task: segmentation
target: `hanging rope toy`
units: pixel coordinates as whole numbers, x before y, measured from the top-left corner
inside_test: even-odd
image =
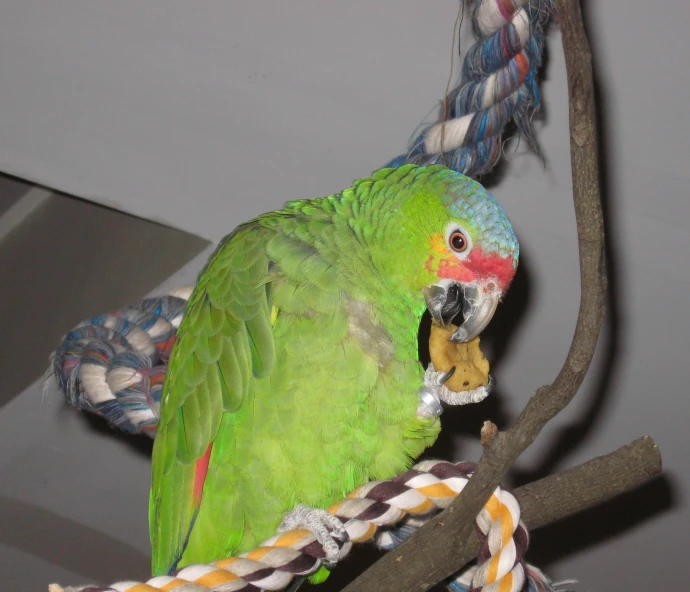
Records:
[[[533,149],[538,152],[531,124],[531,115],[540,106],[540,94],[537,79],[537,70],[541,64],[544,41],[543,26],[553,10],[552,0],[485,0],[475,3],[472,16],[473,27],[478,40],[465,55],[461,83],[447,95],[442,103],[437,122],[429,126],[411,142],[408,152],[389,162],[387,166],[398,166],[405,163],[430,164],[443,164],[468,176],[475,177],[491,170],[501,156],[501,137],[508,122],[512,120]]]

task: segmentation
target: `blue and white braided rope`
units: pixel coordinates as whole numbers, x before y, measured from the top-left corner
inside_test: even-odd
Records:
[[[473,27],[478,39],[464,57],[461,83],[449,93],[443,102],[437,122],[429,126],[411,142],[408,152],[389,162],[387,166],[398,166],[405,163],[428,164],[443,164],[468,176],[475,177],[491,170],[501,156],[502,135],[508,122],[512,120],[533,149],[537,150],[530,115],[540,106],[540,93],[536,77],[542,58],[544,39],[543,26],[553,10],[552,0],[483,0],[473,4]]]
[[[188,286],[179,288],[161,297],[145,299],[108,314],[98,315],[81,323],[64,336],[60,345],[51,357],[52,373],[68,401],[76,408],[102,416],[113,426],[130,433],[143,433],[153,437],[157,428],[160,397],[169,355],[192,288]]]

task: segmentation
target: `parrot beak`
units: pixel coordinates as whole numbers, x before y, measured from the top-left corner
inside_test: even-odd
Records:
[[[462,342],[467,342],[473,339],[485,329],[495,314],[502,293],[496,288],[496,282],[490,281],[482,284],[463,286],[464,297],[463,316],[464,320],[462,324],[451,336],[451,341]]]
[[[424,288],[423,292],[428,309],[434,321],[440,325],[447,328],[462,307],[463,323],[451,336],[450,340],[457,342],[468,342],[481,333],[489,323],[494,315],[501,297],[501,293],[495,281],[487,281],[480,284],[462,285],[450,280],[441,280],[440,282]]]
[[[426,304],[434,322],[448,329],[454,317],[462,310],[462,293],[460,289],[460,285],[450,280],[442,280],[437,283],[422,289]]]

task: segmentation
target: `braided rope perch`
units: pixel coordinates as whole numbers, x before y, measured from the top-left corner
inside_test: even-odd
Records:
[[[472,463],[452,463],[431,460],[420,462],[405,473],[391,480],[371,482],[355,490],[346,499],[331,506],[327,511],[342,521],[350,540],[340,544],[340,560],[348,555],[354,542],[373,541],[382,548],[391,548],[416,529],[419,524],[450,504],[467,483],[476,465]],[[212,563],[187,566],[173,575],[153,577],[146,582],[122,581],[107,587],[85,587],[63,589],[76,592],[245,592],[263,590],[280,590],[288,586],[294,577],[312,574],[321,566],[326,555],[324,549],[311,532],[300,528],[271,537],[253,550],[239,556],[220,559]],[[551,583],[539,570],[525,564],[523,558],[528,545],[528,533],[520,518],[520,508],[514,495],[498,487],[476,520],[481,543],[478,564],[447,583],[452,590],[466,590],[470,592],[520,592],[527,581],[532,590],[553,590]],[[388,528],[406,519],[410,524],[398,529]],[[53,583],[49,591],[58,592],[64,590]]]

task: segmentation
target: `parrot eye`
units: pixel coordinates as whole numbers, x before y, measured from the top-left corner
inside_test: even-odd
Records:
[[[468,244],[467,240],[462,232],[456,229],[449,237],[449,243],[451,247],[455,252],[460,253],[464,252],[467,248]]]
[[[459,260],[464,260],[469,254],[473,245],[472,237],[466,229],[457,222],[453,221],[447,226],[445,234],[447,246]]]

